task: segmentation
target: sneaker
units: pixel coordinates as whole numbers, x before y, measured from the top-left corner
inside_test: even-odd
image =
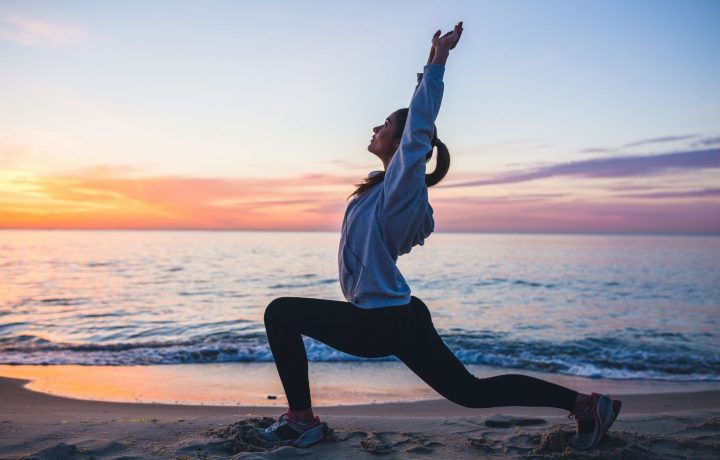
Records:
[[[577,421],[577,433],[570,438],[569,442],[572,447],[581,450],[593,449],[598,445],[617,417],[621,409],[622,402],[618,400],[613,400],[606,396],[595,393],[591,394],[592,401],[588,408],[580,413],[576,414],[571,413],[568,417],[573,418]]]
[[[307,447],[322,440],[325,435],[325,431],[326,423],[321,423],[317,415],[312,422],[304,423],[291,419],[286,412],[278,418],[278,420],[269,427],[264,429],[255,429],[261,439],[267,442],[274,444],[290,445],[297,447]]]

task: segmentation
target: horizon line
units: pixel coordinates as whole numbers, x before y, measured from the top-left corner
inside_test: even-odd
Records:
[[[195,228],[87,228],[65,227],[49,227],[45,228],[31,227],[0,227],[0,231],[88,231],[111,232],[131,231],[146,232],[233,232],[260,233],[264,232],[273,233],[335,233],[339,234],[341,230],[303,229],[292,230],[286,229],[259,229]],[[625,232],[621,231],[531,231],[467,231],[439,230],[432,233],[449,234],[459,234],[508,235],[576,235],[599,236],[687,236],[710,237],[720,237],[720,232],[703,232],[649,232],[643,231],[635,232],[629,231]]]

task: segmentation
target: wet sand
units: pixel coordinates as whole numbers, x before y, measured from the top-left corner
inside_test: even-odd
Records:
[[[229,406],[274,406],[279,409],[287,407],[283,389],[274,362],[229,363],[131,366],[47,365],[0,365],[0,376],[32,381],[25,387],[38,392],[76,399],[115,402]],[[313,402],[316,407],[378,403],[425,401],[439,398],[438,394],[401,362],[369,361],[355,362],[312,362],[309,371]],[[542,373],[523,370],[523,374],[532,376],[587,393],[619,394],[682,393],[715,390],[720,390],[720,382],[706,381],[683,382],[667,381],[596,379],[551,373]],[[468,371],[480,378],[514,372],[509,369],[467,365]]]

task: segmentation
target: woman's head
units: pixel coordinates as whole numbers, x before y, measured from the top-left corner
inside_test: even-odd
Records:
[[[382,124],[373,128],[374,134],[367,149],[380,158],[386,169],[400,144],[409,112],[408,108],[402,108],[389,115]],[[437,138],[437,131],[435,127],[431,141],[432,147],[426,155],[426,163],[431,159],[434,147],[437,151],[436,168],[432,173],[425,175],[426,186],[433,186],[442,180],[449,170],[450,160],[449,152],[445,144]],[[384,179],[384,171],[365,178],[362,183],[358,184],[355,191],[350,196],[360,195]]]
[[[384,123],[373,128],[373,135],[367,149],[372,153],[379,157],[382,162],[387,166],[399,145],[407,118],[408,108],[396,110],[385,119]]]

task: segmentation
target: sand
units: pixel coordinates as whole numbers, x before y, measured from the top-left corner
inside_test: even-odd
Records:
[[[720,391],[616,396],[624,400],[623,412],[611,431],[595,451],[578,452],[568,448],[566,440],[573,430],[573,422],[567,419],[563,411],[539,408],[500,408],[471,410],[443,401],[431,401],[318,408],[318,413],[328,425],[328,439],[308,449],[266,446],[253,435],[253,427],[267,425],[278,413],[278,407],[238,407],[141,404],[86,401],[47,395],[25,389],[26,380],[0,378],[0,458],[5,459],[245,459],[305,457],[314,459],[427,458],[463,459],[468,458],[680,458],[707,459],[720,457]]]

